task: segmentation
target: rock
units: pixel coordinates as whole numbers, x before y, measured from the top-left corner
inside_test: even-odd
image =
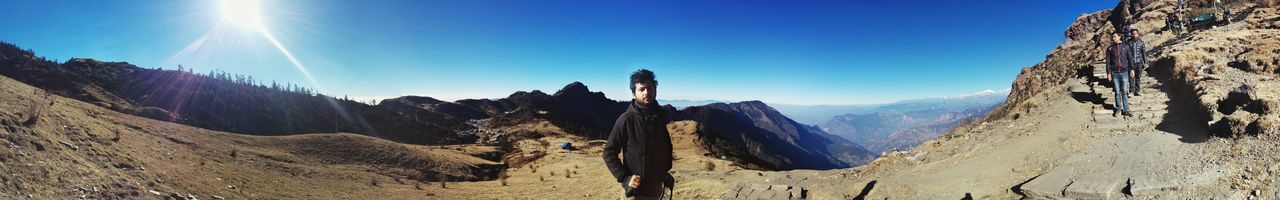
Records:
[[[1071,183],[1064,191],[1064,193],[1067,198],[1080,199],[1111,199],[1119,195],[1124,181],[1102,178],[1104,179],[1087,179],[1077,180]]]
[[[915,154],[906,158],[909,161],[920,161],[924,159],[924,158],[927,154],[927,152],[919,152]]]
[[[768,188],[771,190],[789,190],[790,188],[790,186],[786,185],[772,185]]]
[[[749,186],[750,189],[757,190],[766,190],[770,189],[770,185],[757,184],[753,184]]]
[[[1058,170],[1056,169],[1045,174],[1039,176],[1018,187],[1028,198],[1035,199],[1057,199],[1062,198],[1063,190],[1073,182],[1070,177],[1072,173],[1071,170]]]
[[[740,182],[731,187],[720,199],[804,199],[805,190],[801,187],[786,185],[749,184]]]
[[[58,142],[72,149],[73,150],[77,150],[79,149],[78,146],[75,145],[70,143],[71,142],[61,141],[61,140]]]
[[[1265,117],[1260,117],[1246,129],[1252,129],[1257,131],[1257,134],[1275,134],[1280,133],[1280,118],[1277,118],[1277,116],[1263,116]]]
[[[1234,138],[1242,136],[1246,134],[1253,135],[1257,134],[1256,130],[1249,130],[1250,125],[1257,117],[1253,115],[1241,113],[1238,113],[1233,115],[1227,115],[1211,126],[1211,128],[1217,136],[1229,138]]]
[[[1254,102],[1260,110],[1262,115],[1270,115],[1274,116],[1275,115],[1280,114],[1280,100],[1273,99],[1269,99],[1263,98],[1265,99],[1259,99]]]

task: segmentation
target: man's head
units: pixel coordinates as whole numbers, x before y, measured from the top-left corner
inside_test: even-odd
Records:
[[[1139,38],[1140,36],[1140,32],[1136,29],[1130,29],[1130,36],[1135,39]]]
[[[1119,32],[1113,32],[1111,36],[1112,36],[1112,41],[1117,44],[1121,43],[1122,41],[1121,33]]]
[[[657,88],[657,81],[655,80],[655,76],[653,72],[646,69],[641,69],[632,73],[630,77],[630,86],[633,96],[638,103],[643,104],[648,104],[656,102]]]

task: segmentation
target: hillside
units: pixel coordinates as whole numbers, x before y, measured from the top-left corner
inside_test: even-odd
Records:
[[[0,77],[0,134],[0,143],[7,147],[0,150],[0,171],[4,171],[0,199],[55,199],[88,198],[116,199],[157,198],[172,196],[210,199],[225,198],[234,199],[361,198],[373,195],[399,199],[417,199],[433,195],[430,191],[415,189],[415,185],[430,187],[428,182],[442,178],[446,180],[492,179],[502,167],[493,161],[496,148],[479,146],[426,146],[401,144],[366,136],[346,133],[308,134],[285,136],[254,136],[214,131],[128,115],[79,101],[46,94],[42,91],[6,77]]]
[[[1275,155],[1280,126],[1276,126],[1276,74],[1272,71],[1278,51],[1274,41],[1280,37],[1280,17],[1275,2],[1234,2],[1223,5],[1236,12],[1230,24],[1225,21],[1180,33],[1164,29],[1164,18],[1175,10],[1173,1],[1155,1],[1139,6],[1123,0],[1114,10],[1133,10],[1124,12],[1103,11],[1081,16],[1065,33],[1066,41],[1051,53],[1044,62],[1023,70],[1015,82],[1008,101],[980,123],[966,124],[936,140],[927,142],[911,150],[891,153],[865,166],[819,173],[839,177],[815,180],[807,184],[820,189],[863,192],[835,193],[831,196],[882,198],[958,198],[962,197],[1006,199],[1013,198],[1050,199],[1181,199],[1273,199],[1280,196],[1280,187],[1273,182],[1280,169]],[[1113,117],[1110,113],[1114,105],[1111,86],[1093,64],[1100,63],[1105,43],[1098,43],[1115,28],[1117,20],[1132,17],[1148,46],[1151,64],[1143,84],[1144,95],[1131,99],[1135,117]],[[1210,5],[1204,1],[1189,1],[1192,6]]]
[[[6,77],[0,79],[0,120],[1,142],[8,147],[0,151],[0,170],[5,171],[0,197],[6,199],[126,198],[269,199],[345,199],[375,197],[382,199],[496,199],[517,196],[532,198],[577,198],[613,197],[617,189],[600,159],[603,141],[570,134],[547,121],[503,127],[491,131],[526,134],[526,137],[512,137],[511,146],[464,145],[427,146],[404,144],[358,134],[342,133],[299,134],[286,136],[256,136],[214,131],[124,114],[81,101],[56,96]],[[689,198],[712,198],[720,196],[736,180],[759,177],[768,172],[745,169],[735,162],[712,157],[705,126],[685,119],[669,124],[675,151],[675,176],[682,183],[676,194]],[[576,150],[561,149],[559,144],[572,141]]]
[[[830,169],[850,167],[865,163],[875,155],[864,148],[843,138],[831,135],[815,127],[798,123],[788,118],[762,102],[756,101],[747,101],[727,104],[717,103],[701,106],[689,107],[679,112],[681,118],[699,122],[701,126],[699,130],[708,139],[714,138],[717,143],[709,146],[733,145],[732,147],[712,148],[713,153],[748,160],[759,160],[753,162],[761,169]],[[721,149],[736,149],[739,151],[714,151]]]

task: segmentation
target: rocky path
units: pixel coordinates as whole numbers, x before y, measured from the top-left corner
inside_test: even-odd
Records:
[[[1175,117],[1168,115],[1170,98],[1162,86],[1161,81],[1144,73],[1142,95],[1130,98],[1131,117],[1113,115],[1115,104],[1113,86],[1105,81],[1107,75],[1100,65],[1094,65],[1093,76],[1076,83],[1072,88],[1073,93],[1090,93],[1103,99],[1094,103],[1090,116],[1094,123],[1089,129],[1091,136],[1106,138],[1093,143],[1081,154],[1068,158],[1064,165],[1058,166],[1018,187],[1024,195],[1038,199],[1070,198],[1075,199],[1109,199],[1143,197],[1158,197],[1172,190],[1189,190],[1219,181],[1229,173],[1225,167],[1209,162],[1202,145],[1192,142],[1185,136],[1175,133],[1180,131],[1168,121]]]
[[[1098,124],[1097,128],[1108,130],[1134,130],[1153,127],[1159,123],[1168,112],[1167,102],[1170,100],[1167,93],[1163,92],[1157,80],[1148,73],[1143,73],[1141,85],[1143,96],[1132,96],[1128,97],[1130,110],[1133,115],[1132,117],[1118,116],[1113,115],[1116,108],[1113,86],[1109,83],[1104,84],[1108,75],[1105,71],[1104,66],[1094,65],[1094,76],[1098,81],[1089,82],[1091,92],[1105,99],[1105,103],[1094,106],[1091,118]]]

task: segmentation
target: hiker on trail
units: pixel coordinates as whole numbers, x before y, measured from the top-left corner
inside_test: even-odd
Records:
[[[1112,32],[1112,40],[1113,44],[1107,48],[1106,55],[1106,68],[1112,75],[1108,77],[1113,84],[1115,92],[1115,111],[1112,116],[1117,116],[1122,114],[1125,116],[1132,116],[1129,111],[1128,101],[1126,92],[1129,67],[1130,57],[1131,51],[1127,43],[1123,41],[1120,35],[1122,31]]]
[[[603,151],[604,160],[608,169],[625,190],[623,199],[660,199],[663,195],[663,184],[671,180],[668,172],[672,166],[672,145],[666,125],[669,120],[665,111],[656,101],[657,89],[657,82],[652,71],[641,69],[631,74],[630,85],[634,99],[626,112],[619,116],[614,125]],[[619,153],[623,154],[621,160],[618,156]]]
[[[1181,31],[1179,25],[1180,25],[1178,21],[1177,16],[1176,14],[1170,14],[1166,16],[1165,26],[1165,30],[1171,30],[1175,32],[1173,33],[1180,33]]]
[[[1140,96],[1141,88],[1141,78],[1146,67],[1146,63],[1147,59],[1145,55],[1146,50],[1145,47],[1145,43],[1140,37],[1140,32],[1132,26],[1129,26],[1130,37],[1128,39],[1127,44],[1131,50],[1129,66],[1132,72],[1131,75],[1132,77],[1130,94],[1134,96]]]

